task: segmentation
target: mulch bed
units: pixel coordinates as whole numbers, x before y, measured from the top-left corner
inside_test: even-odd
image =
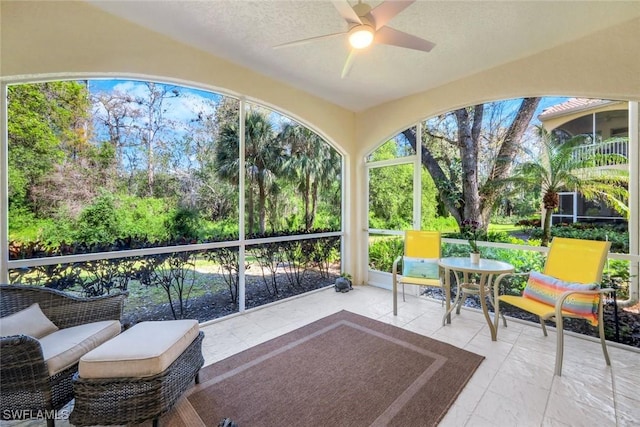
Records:
[[[338,276],[337,272],[330,272],[328,277],[322,277],[318,272],[308,271],[300,284],[294,287],[284,283],[284,277],[279,277],[278,294],[274,296],[268,292],[261,278],[255,277],[247,280],[245,287],[247,309],[261,306],[273,302],[332,285]],[[228,290],[215,293],[210,292],[200,297],[190,298],[187,302],[186,318],[197,319],[200,323],[232,314],[238,312],[238,307],[232,303]],[[142,321],[157,320],[174,320],[171,309],[168,303],[154,305],[140,306],[125,306],[122,323],[127,327]]]
[[[270,295],[261,280],[256,278],[246,281],[246,308],[252,308],[317,289],[332,285],[338,275],[335,271],[327,277],[322,277],[316,272],[308,272],[300,285],[295,288],[281,282],[278,295]],[[640,314],[636,311],[617,307],[617,318],[614,304],[605,304],[604,313],[606,339],[640,348]],[[197,298],[191,298],[187,304],[187,317],[196,319],[201,322],[223,317],[238,311],[238,307],[231,303],[228,291],[209,293]],[[123,316],[123,325],[130,326],[141,321],[152,320],[170,320],[174,318],[168,303],[163,304],[137,307],[125,306],[125,312]],[[598,337],[598,330],[584,321],[566,318],[563,329],[595,337]],[[537,316],[508,305],[502,305],[501,310],[507,316],[537,323],[539,322]],[[443,299],[440,289],[434,288],[426,288],[424,295],[436,299]],[[480,309],[480,304],[477,296],[469,296],[464,303],[465,306]],[[554,322],[548,322],[549,326],[554,326]]]

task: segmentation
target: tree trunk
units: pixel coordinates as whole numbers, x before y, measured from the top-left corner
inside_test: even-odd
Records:
[[[524,98],[502,141],[500,141],[496,158],[485,183],[480,183],[478,173],[478,154],[481,143],[484,108],[483,104],[454,111],[458,133],[456,141],[445,140],[458,148],[462,167],[462,177],[447,175],[430,149],[423,144],[421,162],[430,174],[438,190],[439,197],[445,208],[455,219],[460,227],[465,219],[477,221],[486,230],[493,207],[503,192],[505,184],[500,182],[510,176],[515,157],[518,152],[520,142],[540,102],[540,98]],[[403,134],[415,149],[417,141],[415,128],[404,130]]]
[[[258,181],[258,188],[259,192],[258,196],[259,198],[258,202],[259,228],[259,233],[264,234],[266,229],[265,225],[266,211],[265,207],[266,199],[266,194],[264,178],[259,176]]]
[[[246,208],[247,222],[247,227],[246,234],[252,234],[254,231],[254,196],[252,186],[248,184],[247,204]]]
[[[423,146],[421,162],[430,174],[436,186],[440,200],[446,209],[454,218],[459,225],[463,222],[462,213],[458,208],[458,200],[455,196],[455,184],[451,182],[442,169],[437,160],[429,150]],[[413,127],[403,131],[403,134],[414,148],[416,148],[416,129]]]
[[[311,190],[310,185],[310,175],[306,172],[304,179],[305,180],[304,187],[303,195],[304,209],[304,217],[305,229],[308,230],[310,229],[309,220],[310,222],[310,199],[311,195],[310,194]]]
[[[487,181],[480,190],[482,202],[482,216],[488,221],[495,204],[499,199],[503,192],[504,186],[499,183],[511,175],[513,168],[514,162],[520,148],[520,142],[526,131],[540,102],[541,98],[524,98],[515,117],[505,135],[492,168],[489,174]]]
[[[482,218],[480,209],[481,205],[479,192],[478,163],[478,153],[480,126],[482,122],[483,110],[483,105],[473,107],[473,121],[470,121],[468,109],[459,109],[454,112],[458,126],[458,144],[463,174],[462,186],[463,206],[463,219],[470,219],[478,222],[481,229],[486,229],[488,224]]]
[[[551,221],[553,210],[554,209],[551,209],[545,208],[545,212],[543,230],[543,234],[541,242],[541,246],[546,247],[549,243],[551,238],[550,233]]]
[[[307,230],[310,230],[313,226],[317,209],[318,188],[318,184],[315,180],[312,185],[311,198],[311,210],[309,220],[307,226]]]

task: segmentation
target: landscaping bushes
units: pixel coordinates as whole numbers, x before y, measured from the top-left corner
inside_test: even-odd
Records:
[[[558,224],[551,228],[551,235],[561,237],[585,239],[602,241],[607,240],[612,242],[611,248],[611,252],[622,253],[629,253],[629,242],[627,224],[623,223],[614,225],[608,224],[586,223],[573,223],[571,224]],[[541,238],[542,234],[542,230],[538,228],[534,228],[531,232],[531,238]]]
[[[552,228],[552,235],[567,237],[598,240],[604,240],[608,238],[612,243],[612,252],[628,251],[628,234],[621,231],[622,226],[595,226],[591,224],[556,227]],[[487,247],[480,246],[480,251],[483,258],[500,260],[512,264],[517,272],[542,271],[544,264],[544,255],[536,251]],[[403,237],[391,236],[372,236],[369,248],[369,264],[371,268],[390,273],[394,259],[403,253]],[[602,285],[606,287],[613,287],[618,290],[618,297],[624,298],[628,296],[628,261],[610,260],[605,268]],[[539,245],[537,238],[541,237],[541,233],[536,233],[527,241],[512,236],[505,232],[487,232],[486,241],[535,246]],[[501,293],[520,295],[526,284],[526,277],[513,276],[501,281]],[[453,244],[443,243],[442,255],[446,257],[455,256],[463,257],[468,256],[470,249],[466,243]],[[466,240],[466,236],[460,233],[448,233],[444,237]]]
[[[106,295],[116,289],[127,290],[133,286],[138,294],[143,288],[160,288],[165,297],[155,304],[165,301],[175,318],[189,317],[190,300],[195,293],[199,296],[209,291],[226,294],[226,302],[237,309],[239,289],[239,248],[234,246],[202,250],[177,252],[94,260],[10,270],[10,282],[44,286],[88,296]],[[297,240],[259,243],[248,247],[246,269],[252,259],[260,266],[261,277],[272,301],[282,297],[281,287],[286,284],[288,295],[305,291],[302,282],[310,269],[316,269],[321,278],[329,278],[329,268],[339,260],[340,236],[332,236]],[[119,240],[113,244],[88,244],[62,245],[52,248],[37,242],[25,244],[11,243],[11,259],[19,259],[104,252],[155,247],[183,245],[194,241],[182,238],[171,241],[151,242],[145,239],[128,238]],[[202,262],[217,266],[214,277],[210,273],[211,267],[202,266]],[[276,237],[264,235],[260,238]]]

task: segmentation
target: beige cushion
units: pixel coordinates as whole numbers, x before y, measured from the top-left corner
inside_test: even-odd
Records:
[[[83,355],[97,347],[101,344],[118,335],[121,330],[121,325],[119,321],[115,320],[95,322],[59,330],[46,336],[39,340],[43,351],[44,358],[50,375],[57,373],[78,362]]]
[[[167,369],[176,358],[192,343],[199,333],[199,326],[197,320],[176,320],[174,321],[151,321],[138,323],[112,340],[83,356],[79,364],[79,376],[83,378],[136,378],[152,376],[160,373]]]
[[[34,303],[30,307],[13,314],[0,319],[0,336],[23,335],[31,336],[38,339],[58,330],[58,327],[47,318],[41,310],[38,303]]]

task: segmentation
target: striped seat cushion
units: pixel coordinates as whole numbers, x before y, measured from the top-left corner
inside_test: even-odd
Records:
[[[526,286],[523,293],[523,298],[529,298],[538,302],[554,306],[559,297],[566,291],[592,291],[598,289],[598,284],[584,284],[567,282],[536,272],[531,272]],[[597,312],[600,294],[583,294],[577,293],[569,296],[563,303],[562,311],[576,317],[585,318],[591,324],[595,326],[598,324],[598,319]]]

